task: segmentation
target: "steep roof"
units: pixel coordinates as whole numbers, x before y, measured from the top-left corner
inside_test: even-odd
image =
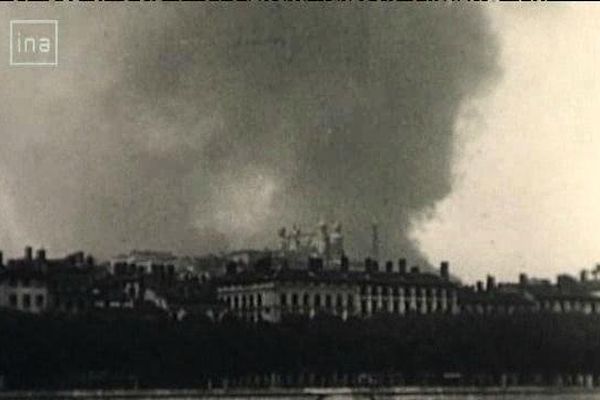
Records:
[[[401,285],[430,286],[436,286],[455,287],[456,285],[436,275],[429,273],[410,273],[402,274],[395,272],[391,273],[383,272],[350,271],[330,270],[317,271],[294,269],[268,270],[267,271],[245,270],[238,273],[227,275],[217,280],[217,285],[254,283],[265,282],[295,282],[318,283],[343,284],[347,283],[360,284]]]

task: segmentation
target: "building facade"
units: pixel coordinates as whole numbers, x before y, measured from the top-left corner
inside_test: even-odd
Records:
[[[587,281],[587,275],[582,274],[580,281],[568,275],[559,275],[554,283],[544,279],[529,279],[526,274],[521,274],[518,283],[502,283],[497,285],[493,277],[488,276],[485,288],[482,282],[478,282],[474,287],[462,287],[459,293],[459,301],[462,313],[483,315],[531,313],[567,313],[600,314],[600,281]]]
[[[217,299],[225,303],[231,315],[245,320],[279,322],[287,316],[301,316],[307,318],[313,318],[318,315],[326,315],[335,316],[345,320],[349,318],[367,318],[378,314],[399,315],[441,313],[454,314],[459,311],[457,286],[448,279],[447,262],[441,270],[445,272],[441,275],[420,272],[415,268],[408,273],[404,267],[405,261],[401,260],[397,271],[390,270],[380,271],[367,264],[365,271],[323,270],[312,268],[302,270],[286,269],[267,271],[250,271],[230,274],[218,281]]]
[[[5,264],[0,260],[0,307],[35,314],[52,311],[57,312],[78,313],[86,310],[91,306],[90,289],[96,272],[93,258],[84,256],[81,252],[72,254],[60,259],[47,259],[45,249],[38,249],[35,258],[31,247],[26,247],[24,257],[10,260]]]

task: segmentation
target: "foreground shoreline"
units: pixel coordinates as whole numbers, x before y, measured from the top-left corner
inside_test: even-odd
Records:
[[[122,399],[249,399],[275,398],[288,399],[323,399],[350,398],[368,399],[413,396],[480,395],[484,396],[495,395],[533,395],[600,394],[600,387],[519,386],[503,387],[496,386],[484,387],[469,386],[453,387],[434,386],[430,387],[416,386],[406,387],[384,387],[380,388],[366,387],[353,387],[323,388],[313,387],[284,389],[280,388],[264,389],[163,389],[81,390],[63,390],[57,391],[49,390],[29,391],[25,390],[0,392],[0,399],[109,399],[113,400]]]

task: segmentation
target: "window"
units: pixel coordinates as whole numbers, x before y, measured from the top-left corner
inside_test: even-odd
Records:
[[[367,314],[367,302],[363,300],[362,302],[361,300],[361,311],[363,314]]]
[[[342,307],[343,303],[343,299],[341,294],[338,294],[336,299],[336,303],[337,307]]]
[[[262,306],[262,294],[259,293],[257,296],[257,306],[260,307]]]
[[[325,305],[327,308],[331,307],[332,303],[332,300],[331,295],[327,294],[325,298]]]
[[[374,314],[378,309],[377,304],[377,301],[376,300],[372,300],[371,306],[371,310]]]
[[[296,293],[295,292],[292,296],[292,304],[293,306],[297,306],[298,304],[298,294]]]
[[[44,302],[45,300],[43,295],[37,295],[35,299],[35,303],[37,308],[43,308],[44,306]]]
[[[16,287],[17,285],[17,280],[14,278],[10,278],[9,281],[9,286],[12,287]]]
[[[284,293],[280,295],[280,302],[281,306],[286,306],[287,304],[287,297],[285,293]]]
[[[11,307],[17,307],[17,295],[15,294],[10,294],[9,298],[9,302]]]
[[[23,308],[25,309],[29,309],[31,306],[31,295],[27,294],[23,295]]]
[[[27,287],[31,286],[31,282],[30,279],[23,279],[22,284],[23,287]]]
[[[303,302],[304,306],[308,306],[309,304],[309,299],[310,297],[306,292],[303,297]]]
[[[314,299],[314,303],[315,307],[320,307],[321,305],[321,296],[319,294],[315,294]]]
[[[347,297],[347,304],[348,308],[353,308],[354,302],[354,298],[350,293]]]
[[[360,294],[364,296],[365,295],[367,295],[367,286],[364,285],[360,287]]]

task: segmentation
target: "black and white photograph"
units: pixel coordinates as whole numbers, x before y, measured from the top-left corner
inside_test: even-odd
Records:
[[[593,2],[481,0],[3,0],[0,9],[0,399],[154,400],[213,399],[331,400],[338,399],[600,400],[600,6]]]

